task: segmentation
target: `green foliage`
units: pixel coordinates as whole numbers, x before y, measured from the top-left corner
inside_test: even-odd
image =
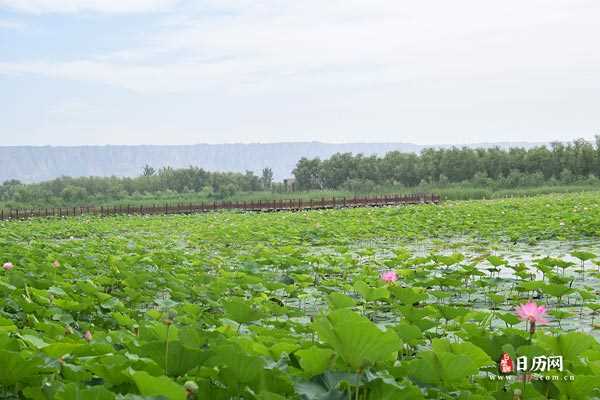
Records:
[[[293,172],[299,187],[303,189],[317,189],[322,188],[335,189],[345,187],[352,191],[369,192],[374,185],[393,184],[409,187],[414,187],[425,182],[436,183],[439,188],[445,188],[448,184],[469,182],[474,186],[481,188],[495,186],[502,188],[534,187],[557,182],[568,184],[588,180],[597,185],[600,174],[600,154],[597,137],[595,145],[583,139],[579,139],[567,144],[553,143],[551,147],[540,146],[529,149],[515,148],[504,150],[498,148],[478,149],[464,147],[456,148],[425,149],[419,154],[409,154],[392,151],[381,157],[337,153],[325,160],[304,158],[299,160]]]
[[[321,317],[316,320],[314,326],[321,339],[335,350],[353,371],[358,371],[373,365],[377,362],[389,360],[392,354],[400,349],[401,342],[396,333],[390,330],[384,332],[367,319],[347,309],[342,309],[331,312],[327,317]]]
[[[104,177],[60,178],[46,182],[27,184],[12,180],[0,184],[0,203],[5,207],[47,207],[92,205],[148,205],[167,202],[177,203],[221,200],[244,201],[290,198],[317,199],[324,197],[348,197],[376,192],[381,194],[396,193],[435,192],[450,200],[496,198],[597,190],[600,183],[600,138],[593,144],[579,138],[570,144],[555,143],[548,147],[542,146],[529,149],[515,148],[504,150],[496,148],[482,149],[459,148],[427,149],[418,154],[390,152],[381,157],[337,153],[325,160],[301,158],[293,171],[295,182],[290,185],[273,181],[273,171],[265,167],[258,176],[253,173],[211,172],[195,167],[176,169],[165,167],[157,170],[149,165],[144,166],[139,177],[131,178]],[[288,190],[313,192],[289,194]]]
[[[599,285],[594,266],[600,233],[599,194],[579,194],[489,201],[448,202],[441,205],[258,214],[217,213],[189,216],[85,218],[0,222],[0,264],[10,261],[15,268],[0,271],[0,399],[62,400],[81,399],[116,400],[213,399],[217,400],[448,399],[512,399],[517,389],[528,399],[599,399],[600,351],[597,326]],[[528,382],[499,381],[497,362],[504,351],[512,357],[563,356],[564,371],[548,371],[560,380]],[[548,324],[537,323],[534,330],[515,314],[515,307],[532,299],[547,308]],[[394,283],[381,282],[380,272],[394,270],[400,278]],[[581,274],[575,257],[590,267],[587,274]],[[573,383],[562,379],[574,375]]]

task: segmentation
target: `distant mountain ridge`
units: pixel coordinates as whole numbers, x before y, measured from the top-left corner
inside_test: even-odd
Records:
[[[176,168],[195,166],[211,171],[226,171],[241,172],[248,170],[258,173],[265,167],[272,168],[276,180],[290,177],[297,162],[301,157],[325,159],[338,152],[345,152],[382,155],[390,151],[419,152],[423,149],[433,147],[437,148],[450,147],[452,145],[420,145],[408,143],[348,143],[342,144],[315,142],[289,142],[285,143],[166,145],[116,145],[92,146],[0,146],[0,182],[13,179],[29,182],[45,181],[62,176],[137,176],[141,174],[143,166],[147,164],[157,169],[164,166]],[[465,145],[472,148],[497,146],[502,148],[517,147],[531,148],[547,143],[516,142],[504,142],[500,143],[484,143]]]

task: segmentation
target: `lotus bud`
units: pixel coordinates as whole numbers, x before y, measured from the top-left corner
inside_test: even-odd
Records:
[[[185,382],[184,387],[186,391],[186,397],[189,399],[194,399],[199,388],[197,384],[193,381],[190,380]]]

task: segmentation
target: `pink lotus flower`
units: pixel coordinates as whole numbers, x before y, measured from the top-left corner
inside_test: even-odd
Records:
[[[60,266],[60,262],[57,260],[56,260],[52,263],[52,267],[55,268],[59,268]]]
[[[381,273],[380,277],[384,282],[391,283],[397,281],[398,278],[396,272],[394,271],[387,271],[382,273]]]
[[[88,330],[86,330],[83,336],[84,339],[89,342],[91,341],[93,337],[91,332]]]
[[[11,262],[7,262],[3,264],[3,266],[4,270],[8,271],[14,268],[14,266]]]
[[[516,312],[519,318],[524,321],[528,321],[534,324],[545,324],[549,322],[544,318],[546,313],[546,309],[542,306],[538,306],[535,302],[530,301],[529,303],[519,305],[516,309]]]

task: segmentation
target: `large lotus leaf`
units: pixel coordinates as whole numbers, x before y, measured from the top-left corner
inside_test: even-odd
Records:
[[[593,398],[597,398],[600,393],[599,388],[599,377],[595,375],[586,375],[576,374],[573,381],[561,381],[560,379],[556,381],[552,381],[553,383],[559,390],[562,398],[577,400],[583,400]],[[596,396],[592,396],[595,391]]]
[[[10,386],[14,385],[38,374],[42,363],[41,359],[27,357],[17,352],[2,350],[0,350],[0,384],[3,385]]]
[[[421,289],[411,288],[407,288],[396,286],[389,289],[393,296],[401,303],[405,305],[412,305],[428,298],[427,294]]]
[[[415,346],[422,340],[423,336],[421,329],[415,325],[413,325],[403,321],[398,324],[394,329],[402,341],[412,346]]]
[[[357,281],[354,285],[354,289],[367,301],[372,301],[381,300],[389,298],[389,291],[384,287],[379,287],[375,288],[368,285],[362,281]]]
[[[486,258],[486,259],[489,263],[495,267],[501,266],[502,265],[506,265],[508,262],[504,259],[501,257],[493,255],[491,255]]]
[[[128,377],[124,372],[130,365],[130,361],[125,356],[116,354],[118,355],[109,355],[98,358],[92,358],[86,362],[86,367],[97,376],[103,379],[106,384],[114,385],[118,385],[128,381]]]
[[[107,383],[114,385],[119,385],[129,380],[127,373],[129,366],[137,371],[144,371],[154,376],[158,376],[164,373],[164,366],[160,366],[154,361],[149,358],[141,357],[130,354],[127,357],[120,354],[110,354],[101,357],[88,359],[85,365],[88,369]]]
[[[166,342],[157,342],[147,342],[139,349],[139,354],[155,361],[161,367],[167,366],[167,376],[179,376],[185,374],[186,372],[202,363],[208,356],[200,350],[188,348],[178,341],[168,342],[168,352]],[[165,357],[167,354],[167,362],[165,365]]]
[[[435,353],[449,352],[454,354],[465,355],[471,359],[477,368],[495,365],[495,362],[480,348],[469,342],[454,343],[441,339],[432,339],[432,348]]]
[[[333,309],[346,308],[352,307],[357,303],[352,298],[348,296],[338,292],[332,292],[327,296],[330,305]]]
[[[400,349],[401,341],[393,330],[383,331],[366,318],[347,309],[341,309],[332,312],[326,317],[319,317],[314,324],[314,328],[322,340],[334,349],[353,370],[360,370],[377,362],[388,360],[392,354]]]
[[[380,400],[391,400],[404,399],[419,400],[424,398],[419,388],[407,381],[400,384],[395,382],[390,382],[379,379],[369,382],[368,387],[369,398]]]
[[[257,320],[261,319],[263,317],[262,313],[251,304],[247,301],[240,298],[233,298],[224,304],[225,313],[227,317],[239,323],[246,323]]]
[[[555,336],[546,335],[537,337],[535,342],[547,350],[549,355],[562,355],[565,360],[574,361],[578,359],[581,353],[594,347],[598,348],[600,346],[593,337],[587,334],[578,332],[572,332]]]
[[[86,388],[74,383],[69,383],[56,393],[54,399],[59,400],[111,400],[115,399],[115,394],[102,386],[97,386]]]
[[[216,348],[210,357],[206,362],[206,366],[216,366],[221,370],[223,379],[233,384],[242,383],[251,383],[256,382],[261,378],[264,366],[263,360],[259,357],[246,354],[239,346],[228,344]]]
[[[61,373],[65,381],[80,382],[86,382],[92,379],[92,374],[83,367],[78,365],[72,364],[66,362],[61,365]]]
[[[460,262],[464,260],[464,255],[460,253],[453,253],[455,254],[447,255],[448,256],[442,255],[437,255],[433,256],[434,260],[439,263],[447,266],[451,266]]]
[[[300,382],[295,385],[295,392],[299,395],[301,400],[347,400],[348,397],[347,394],[341,391],[334,388],[327,388],[323,386],[320,382],[311,381],[309,382]]]
[[[586,261],[591,259],[596,258],[596,255],[593,253],[585,251],[574,251],[570,253],[572,254],[571,255],[577,258],[582,261]]]
[[[147,341],[166,341],[167,339],[170,341],[174,341],[178,339],[178,333],[179,329],[174,325],[167,325],[161,322],[152,322],[148,324],[141,327],[139,335],[140,339]]]
[[[489,355],[492,360],[498,360],[503,352],[503,346],[510,345],[515,349],[528,343],[526,339],[519,335],[490,335],[486,329],[471,329],[468,325],[463,326],[470,330],[468,337],[469,341],[483,350]]]
[[[58,358],[67,354],[70,354],[80,356],[87,356],[107,354],[113,351],[113,347],[106,343],[86,344],[82,339],[79,343],[75,342],[55,342],[43,347],[41,351],[51,357]]]
[[[425,351],[419,354],[418,358],[410,362],[408,369],[409,375],[419,382],[426,384],[449,386],[466,381],[466,378],[477,373],[478,369],[474,361],[467,355],[442,352]]]
[[[295,388],[296,391],[302,400],[346,400],[349,392],[342,391],[341,386],[349,384],[357,384],[357,373],[348,373],[332,372],[328,371],[321,375],[314,377],[309,381],[296,383]]]
[[[190,326],[186,326],[179,329],[179,339],[181,343],[185,346],[189,348],[198,349],[202,347],[206,342],[206,337],[203,336],[201,331],[198,329]]]
[[[0,333],[5,332],[15,332],[17,331],[17,327],[8,319],[1,317],[0,318]]]
[[[547,284],[541,287],[541,290],[545,293],[551,296],[556,297],[562,297],[565,295],[570,294],[574,292],[574,289],[571,288],[565,285],[564,285],[552,283],[551,284]]]
[[[264,392],[259,393],[256,397],[257,400],[286,400],[286,397],[283,396],[278,394],[266,391],[262,391]]]
[[[320,348],[313,345],[312,347],[296,351],[295,355],[299,358],[299,363],[308,378],[322,373],[329,368],[335,357],[335,352],[329,349]]]
[[[166,376],[155,377],[144,371],[134,371],[132,374],[132,378],[141,394],[145,396],[163,396],[170,400],[186,400],[186,392],[184,388]]]
[[[470,311],[467,307],[458,307],[446,305],[439,304],[435,306],[442,318],[449,321],[465,315]]]

